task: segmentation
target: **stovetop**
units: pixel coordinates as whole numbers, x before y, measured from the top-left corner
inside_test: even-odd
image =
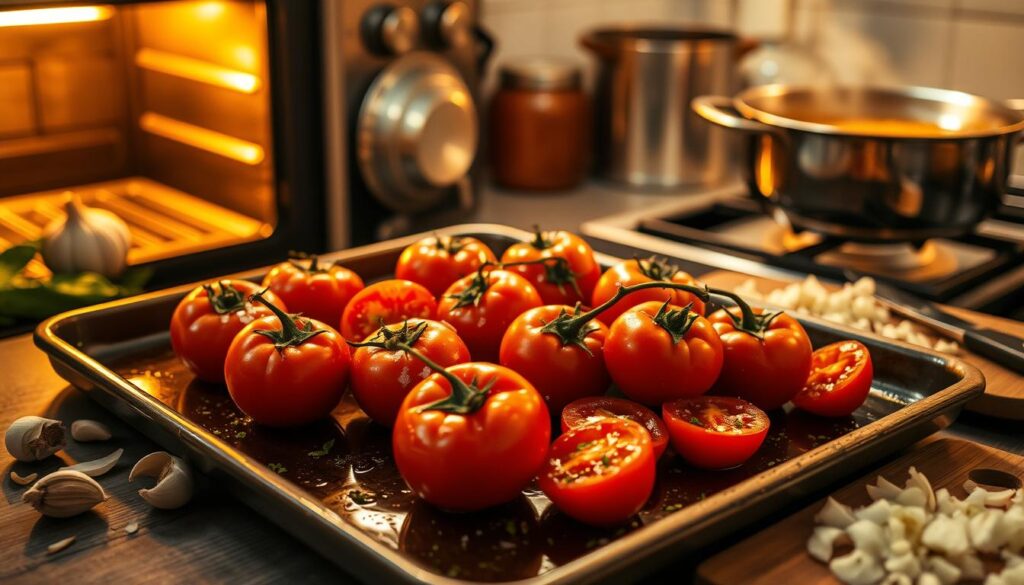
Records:
[[[585,235],[628,248],[650,250],[692,264],[687,268],[698,273],[716,268],[769,277],[815,275],[829,280],[844,281],[849,271],[883,280],[931,300],[1015,318],[1024,317],[1024,224],[1003,218],[983,223],[975,233],[956,238],[935,239],[911,244],[863,244],[809,232],[793,233],[782,217],[772,217],[753,199],[732,193],[713,196],[681,197],[676,207],[648,213],[606,217],[583,225]]]

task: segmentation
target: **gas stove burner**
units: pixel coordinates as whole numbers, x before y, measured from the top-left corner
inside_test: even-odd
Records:
[[[853,269],[858,272],[897,279],[909,282],[923,282],[947,277],[957,272],[960,266],[957,255],[948,242],[930,240],[919,246],[910,243],[872,244],[853,242],[846,242],[817,256],[815,260],[824,265]]]

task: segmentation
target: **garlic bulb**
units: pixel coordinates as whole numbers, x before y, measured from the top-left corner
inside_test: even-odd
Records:
[[[29,462],[45,459],[65,447],[66,441],[66,435],[64,425],[59,421],[36,416],[24,416],[14,421],[8,429],[5,435],[5,445],[8,452],[18,461]]]
[[[56,219],[46,226],[43,233],[42,253],[46,264],[53,272],[66,273],[90,271],[109,277],[119,276],[126,268],[130,239],[129,227],[118,217],[109,211],[86,207],[77,195],[72,194],[69,202],[65,205],[66,217]]]

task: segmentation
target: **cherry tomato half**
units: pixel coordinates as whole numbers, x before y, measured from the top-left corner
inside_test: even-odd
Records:
[[[564,305],[546,305],[527,311],[514,320],[502,339],[499,358],[501,364],[522,374],[541,393],[551,412],[558,413],[567,404],[579,398],[604,394],[611,382],[604,363],[603,347],[608,328],[596,319],[588,322],[581,333],[584,337],[577,343],[565,343],[559,335],[544,329],[561,315],[574,316],[579,315],[575,308]]]
[[[662,412],[674,450],[693,466],[710,469],[723,469],[738,466],[747,460],[759,449],[767,434],[770,423],[768,416],[760,409],[745,400],[730,397],[704,396],[696,398],[681,399],[665,403]]]
[[[645,282],[663,281],[691,285],[696,285],[694,278],[686,272],[654,258],[648,259],[635,259],[624,261],[610,268],[602,274],[596,285],[592,296],[591,305],[596,307],[612,298],[620,286],[628,286]],[[598,317],[609,326],[629,308],[648,301],[669,301],[670,304],[682,307],[692,304],[691,310],[700,315],[704,315],[705,303],[688,291],[647,289],[633,292],[617,302]]]
[[[513,244],[502,254],[501,262],[506,263],[532,261],[544,258],[565,258],[567,267],[575,281],[575,288],[568,274],[556,264],[538,264],[518,266],[510,266],[506,269],[517,272],[531,281],[546,304],[557,304],[574,305],[578,302],[585,303],[589,301],[600,274],[600,267],[589,244],[577,235],[563,230],[543,232],[538,229],[532,241]]]
[[[708,391],[718,378],[723,366],[723,347],[718,335],[710,322],[701,316],[666,304],[661,301],[649,301],[628,309],[612,325],[604,346],[605,361],[610,374],[619,389],[628,397],[644,404],[657,405],[672,399],[698,396]]]
[[[270,270],[264,278],[262,285],[272,291],[286,303],[290,311],[330,324],[338,323],[345,307],[355,294],[364,288],[364,282],[354,271],[334,263],[325,266],[320,264],[316,256],[312,256],[306,265],[304,260],[290,260],[279,264]]]
[[[227,280],[197,287],[182,299],[173,314],[170,327],[171,343],[176,354],[199,379],[210,382],[224,383],[224,364],[228,349],[236,335],[251,321],[273,314],[265,306],[248,301],[249,296],[259,291],[260,287],[252,282],[238,280]],[[269,290],[263,297],[286,311],[285,304]]]
[[[418,283],[426,288],[435,296],[441,296],[449,286],[460,278],[474,272],[483,264],[488,262],[495,263],[497,258],[488,246],[476,238],[455,236],[431,236],[418,241],[404,249],[396,264],[395,277]]]
[[[505,270],[491,270],[466,276],[458,280],[449,287],[440,300],[437,311],[437,318],[451,324],[465,342],[476,361],[497,362],[501,341],[510,324],[525,311],[542,305],[542,301],[534,286],[524,276]]]
[[[423,286],[407,280],[391,279],[372,284],[355,295],[345,308],[341,318],[340,331],[345,338],[351,341],[360,341],[377,330],[382,324],[395,324],[411,318],[433,319],[436,311],[436,302],[432,294]]]
[[[527,380],[512,370],[493,364],[473,362],[449,367],[446,371],[474,390],[487,389],[484,401],[465,412],[444,411],[430,406],[453,395],[452,382],[437,373],[420,382],[406,397],[396,418],[392,439],[395,460],[400,473],[415,493],[433,505],[453,511],[475,511],[510,501],[518,496],[544,464],[551,433],[549,413],[540,395]]]
[[[765,410],[772,410],[780,407],[794,397],[804,386],[810,373],[812,349],[810,341],[800,323],[785,313],[779,314],[770,321],[761,333],[762,339],[738,328],[732,316],[722,309],[712,314],[709,319],[718,333],[724,348],[724,364],[720,375],[714,387],[714,393],[744,398]],[[730,308],[729,313],[735,316],[741,315],[737,308]],[[755,314],[762,315],[761,309],[754,309]]]
[[[659,416],[645,406],[630,400],[608,396],[586,397],[572,402],[561,411],[561,432],[607,417],[629,419],[642,425],[650,435],[652,447],[656,459],[660,458],[667,446],[668,440],[668,433],[665,424]]]
[[[648,432],[639,424],[625,418],[604,418],[572,429],[561,435],[551,446],[547,462],[538,479],[539,486],[557,508],[572,518],[588,524],[606,526],[623,523],[638,513],[652,493],[655,479],[655,459]]]
[[[275,314],[250,323],[233,339],[224,363],[225,379],[229,393],[237,407],[259,424],[280,427],[301,425],[326,417],[340,401],[348,380],[352,358],[347,344],[334,329],[316,320],[287,315],[272,305],[267,305]]]
[[[424,362],[400,349],[390,349],[386,346],[401,343],[409,345],[432,361],[444,367],[470,361],[470,353],[465,344],[448,324],[430,320],[410,319],[402,324],[388,326],[367,337],[364,342],[380,343],[386,347],[365,346],[354,349],[351,382],[352,393],[362,410],[373,420],[389,427],[393,425],[399,409],[408,392],[417,384],[433,372]]]
[[[812,358],[812,369],[804,387],[793,399],[794,405],[805,411],[828,417],[841,417],[849,415],[862,405],[870,391],[873,375],[873,367],[869,351],[862,343],[852,340],[847,340],[831,344],[814,351]]]

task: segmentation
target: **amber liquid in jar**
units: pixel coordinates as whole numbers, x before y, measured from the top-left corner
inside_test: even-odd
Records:
[[[590,106],[588,98],[582,89],[579,68],[548,61],[533,60],[504,66],[501,73],[501,86],[492,100],[490,111],[490,147],[493,177],[498,184],[507,188],[532,191],[566,190],[577,186],[586,176],[590,149]]]

